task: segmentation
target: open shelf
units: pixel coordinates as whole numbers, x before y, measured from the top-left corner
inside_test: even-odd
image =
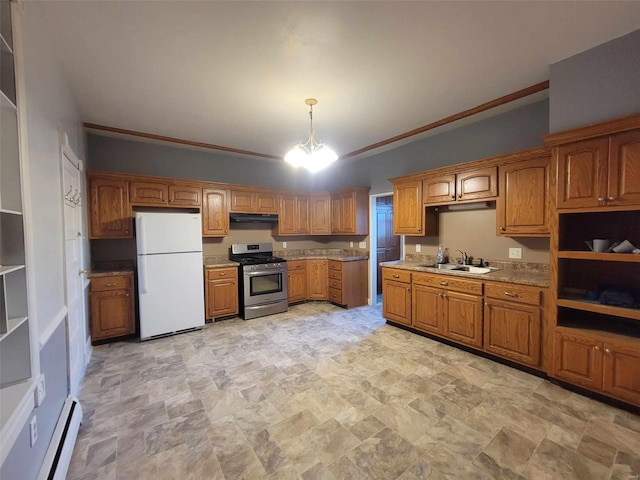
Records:
[[[632,342],[637,344],[640,339],[640,323],[635,319],[616,317],[598,312],[583,310],[578,310],[571,307],[559,306],[558,311],[558,315],[557,326],[569,329],[588,331],[595,335],[605,334],[614,335],[629,339]]]
[[[598,238],[613,241],[629,240],[635,247],[640,247],[640,207],[634,210],[622,211],[605,211],[574,213],[561,213],[559,217],[559,252],[573,252],[596,253],[590,251],[586,242]],[[610,254],[614,255],[625,255],[623,254]]]
[[[31,382],[28,380],[0,389],[0,404],[2,407],[0,410],[0,428],[4,428],[4,427],[14,411],[29,391],[31,387]]]
[[[26,267],[23,265],[1,265],[0,268],[0,277],[18,270],[24,269]]]
[[[575,259],[593,261],[626,262],[629,263],[640,263],[640,255],[627,253],[602,253],[587,251],[558,251],[558,258],[567,259]]]
[[[0,332],[0,342],[11,335],[11,333],[21,326],[24,322],[28,320],[28,317],[24,316],[25,317],[8,318],[6,326],[6,332]]]
[[[640,321],[640,309],[627,308],[601,304],[596,300],[589,300],[577,295],[563,294],[558,299],[557,303],[559,307],[564,307],[583,311],[616,316]]]

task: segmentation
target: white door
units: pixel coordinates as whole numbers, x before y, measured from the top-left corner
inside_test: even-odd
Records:
[[[63,148],[62,169],[65,255],[65,275],[67,312],[67,321],[69,373],[70,394],[79,395],[80,385],[88,359],[85,354],[85,347],[87,339],[86,316],[86,307],[84,291],[85,272],[83,264],[83,221],[82,208],[84,201],[81,178],[82,163],[66,144]]]

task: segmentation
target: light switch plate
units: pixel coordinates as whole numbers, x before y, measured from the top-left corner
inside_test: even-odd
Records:
[[[36,442],[38,437],[37,422],[37,418],[34,414],[30,422],[30,446],[32,447],[34,446]]]
[[[522,248],[509,248],[509,258],[512,259],[521,259],[522,257]]]
[[[366,248],[366,241],[362,241],[364,242],[359,242],[359,248]]]
[[[421,251],[421,244],[416,244],[415,249],[416,253],[420,253]]]
[[[350,241],[350,248],[353,248],[354,244],[353,241]]]
[[[41,374],[38,380],[36,387],[34,391],[35,399],[35,407],[41,406],[46,395],[45,382],[44,374]]]
[[[283,242],[282,244],[282,248],[285,249],[287,248],[287,242]]]

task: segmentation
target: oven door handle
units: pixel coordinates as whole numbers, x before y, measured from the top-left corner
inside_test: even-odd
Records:
[[[285,273],[287,269],[272,269],[274,270],[256,271],[248,272],[244,272],[244,275],[251,276],[257,276],[261,275],[274,274]]]

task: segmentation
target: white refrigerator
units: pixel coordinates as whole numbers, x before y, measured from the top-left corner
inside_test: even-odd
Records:
[[[196,328],[202,328],[205,319],[204,302],[203,267],[201,219],[200,213],[135,212],[137,256],[138,294],[140,315],[140,336],[142,341],[156,336],[170,334]]]

